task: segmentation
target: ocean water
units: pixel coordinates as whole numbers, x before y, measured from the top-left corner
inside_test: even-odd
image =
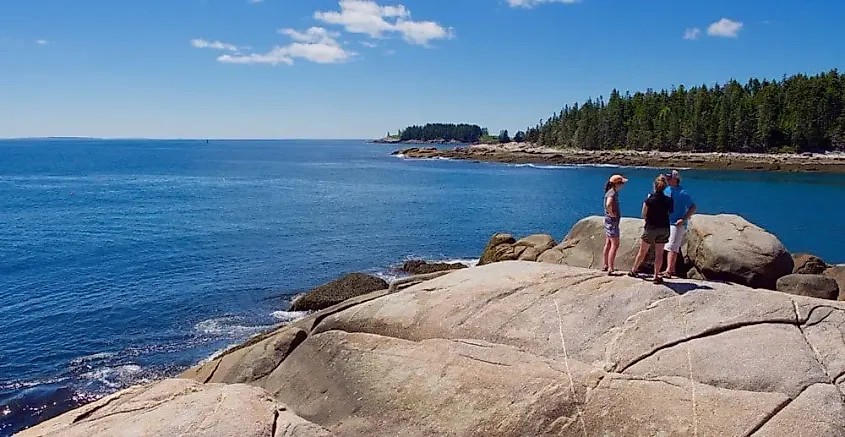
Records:
[[[520,235],[544,231],[560,239],[578,219],[601,212],[603,183],[610,174],[620,171],[632,180],[620,195],[623,213],[636,216],[657,170],[590,167],[517,166],[440,160],[405,160],[390,156],[391,147],[356,141],[249,141],[65,140],[0,140],[0,383],[0,437],[129,385],[172,375],[253,334],[301,315],[286,312],[290,296],[355,270],[391,276],[396,265],[411,257],[435,260],[477,258],[490,235],[501,230]],[[845,228],[840,224],[845,211],[845,175],[684,171],[685,184],[704,213],[737,213],[778,235],[792,252],[812,252],[832,263],[845,263]]]

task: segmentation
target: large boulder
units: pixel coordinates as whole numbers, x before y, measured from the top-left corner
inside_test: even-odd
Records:
[[[443,271],[457,270],[469,267],[460,263],[448,263],[442,262],[434,263],[430,263],[423,260],[410,260],[403,263],[402,271],[412,275],[426,274]]]
[[[825,276],[832,278],[837,282],[840,292],[840,296],[838,300],[845,301],[845,265],[841,265],[839,266],[835,266],[828,269],[824,272]]]
[[[824,261],[817,257],[810,254],[794,254],[792,256],[794,265],[793,272],[795,274],[809,274],[814,275],[823,274],[828,267]]]
[[[556,243],[552,236],[545,234],[536,234],[517,240],[511,234],[496,233],[489,241],[482,254],[478,264],[479,266],[497,262],[518,260],[527,261],[536,261],[542,253],[554,247]]]
[[[774,290],[778,279],[792,273],[794,266],[792,257],[778,238],[759,227],[736,215],[695,215],[691,220],[682,249],[688,264],[693,265],[707,280],[726,281],[754,287]]]
[[[559,245],[542,254],[537,261],[586,268],[598,269],[602,267],[604,246],[605,246],[606,236],[603,217],[591,216],[577,222]],[[615,262],[615,269],[620,270],[630,270],[633,266],[640,246],[644,223],[643,219],[629,218],[622,218],[620,224],[620,245]],[[645,262],[640,268],[644,270],[653,270],[654,260],[654,250],[650,249]]]
[[[263,388],[300,417],[342,436],[398,435],[517,436],[671,435],[676,436],[798,435],[845,436],[845,405],[841,393],[845,371],[845,304],[728,284],[675,279],[659,286],[630,277],[608,277],[598,271],[559,265],[517,261],[460,270],[392,294],[382,290],[344,303],[252,340],[246,345],[183,375],[203,381],[224,369],[221,382],[241,381],[252,360],[266,352],[273,365],[282,349],[285,357],[269,372],[255,372],[250,383]],[[301,330],[307,337],[290,351],[284,345]]]
[[[822,299],[837,300],[840,292],[837,282],[833,278],[821,275],[801,274],[793,274],[779,278],[776,285],[777,291],[792,294],[817,298]]]
[[[372,292],[389,288],[389,284],[381,278],[361,273],[351,273],[331,282],[318,287],[294,299],[291,303],[290,311],[314,311],[324,309],[354,297],[360,296]]]
[[[133,387],[112,395],[17,434],[21,437],[38,437],[42,436],[59,437],[150,437],[169,436],[194,437],[331,437],[328,431],[295,415],[260,388],[246,385],[202,384],[184,379],[173,379],[146,386]]]

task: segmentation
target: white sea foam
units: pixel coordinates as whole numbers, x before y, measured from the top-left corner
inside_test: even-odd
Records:
[[[280,321],[287,323],[295,321],[304,317],[310,313],[307,311],[277,311],[272,313],[271,312],[271,316]]]
[[[70,365],[79,365],[88,362],[92,361],[105,360],[114,357],[117,353],[109,352],[102,352],[93,354],[72,359],[70,362]]]
[[[236,324],[238,318],[229,316],[230,317],[221,317],[204,320],[197,323],[194,327],[195,330],[205,335],[224,336],[241,336],[246,335],[270,328],[271,326],[246,326]]]
[[[147,379],[137,377],[144,371],[141,366],[133,364],[128,364],[115,367],[102,367],[80,375],[81,378],[96,382],[112,389],[116,389],[140,382],[146,382]]]

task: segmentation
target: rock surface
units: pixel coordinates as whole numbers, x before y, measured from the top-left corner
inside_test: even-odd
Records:
[[[492,236],[484,250],[478,264],[479,266],[497,262],[518,260],[525,261],[536,261],[541,254],[554,247],[556,243],[552,236],[545,234],[537,234],[526,237],[516,241],[513,236],[509,234],[498,233]]]
[[[593,216],[581,220],[575,224],[561,243],[552,249],[551,253],[544,253],[538,260],[543,262],[587,268],[598,269],[602,267],[604,245],[606,237],[603,217]],[[630,270],[633,266],[639,249],[644,223],[643,219],[627,218],[622,218],[620,225],[620,244],[615,263],[615,269],[625,271]],[[643,271],[653,271],[654,252],[652,249],[647,256],[646,261],[642,267]]]
[[[695,215],[691,219],[682,250],[688,263],[693,266],[708,280],[728,281],[752,287],[774,290],[778,279],[792,273],[794,265],[791,255],[776,237],[757,226],[736,215]]]
[[[21,437],[49,436],[54,437],[157,437],[161,436],[204,437],[331,437],[330,432],[297,416],[258,387],[244,385],[202,384],[184,379],[162,381],[153,385],[133,387],[112,395],[17,434]]]
[[[837,282],[832,278],[826,276],[810,274],[795,274],[782,277],[777,282],[777,291],[798,295],[812,297],[822,299],[837,300],[840,292]]]
[[[832,278],[837,282],[840,291],[840,295],[838,300],[842,301],[845,300],[845,265],[828,268],[824,273],[825,276]]]
[[[421,260],[410,260],[403,263],[402,271],[412,275],[426,274],[443,271],[456,270],[467,268],[469,266],[459,263],[431,263]]]
[[[460,270],[393,294],[382,290],[344,303],[257,338],[242,347],[183,375],[205,381],[212,372],[211,380],[234,382],[252,374],[250,384],[264,388],[299,416],[338,435],[573,436],[680,436],[845,435],[845,407],[841,391],[845,386],[845,304],[721,283],[673,280],[662,286],[627,277],[608,277],[597,271],[542,263],[504,262],[494,265]],[[233,369],[251,369],[256,356],[266,355],[268,364],[255,373]],[[303,335],[307,337],[290,351],[285,346]]]
[[[828,267],[824,261],[814,255],[808,254],[794,254],[792,256],[794,265],[793,274],[809,274],[814,275],[823,274]]]
[[[382,279],[361,273],[352,273],[344,276],[339,279],[315,288],[293,300],[290,307],[290,311],[314,311],[324,309],[342,302],[348,299],[369,293],[371,292],[388,288],[389,284]]]

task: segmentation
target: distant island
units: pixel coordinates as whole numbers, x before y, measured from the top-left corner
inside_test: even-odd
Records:
[[[392,144],[396,143],[417,144],[504,144],[513,141],[521,142],[525,140],[525,133],[521,131],[515,134],[513,140],[506,129],[501,131],[497,137],[489,135],[488,129],[472,124],[429,123],[423,126],[410,126],[399,130],[396,135],[387,134],[384,138],[374,140],[375,143],[385,143]]]
[[[614,88],[607,101],[602,97],[564,106],[561,111],[510,138],[505,130],[496,137],[489,136],[486,130],[474,125],[433,124],[409,127],[379,141],[393,143],[428,144],[463,143],[467,146],[448,149],[427,147],[396,150],[394,155],[410,158],[444,158],[492,162],[567,165],[611,165],[778,171],[795,171],[845,173],[845,76],[835,70],[812,76],[800,74],[773,81],[752,79],[743,85],[733,79],[724,85],[685,87],[622,94]]]
[[[632,151],[750,153],[819,153],[835,151],[845,152],[845,76],[834,70],[813,76],[800,74],[778,80],[751,79],[743,85],[734,79],[722,85],[685,87],[622,94],[614,88],[606,101],[604,97],[566,106],[547,119],[511,138],[503,130],[498,137],[490,137],[485,130],[476,125],[433,124],[409,127],[379,141],[399,143],[448,143],[485,144],[523,142],[546,148],[603,151],[628,150]]]

